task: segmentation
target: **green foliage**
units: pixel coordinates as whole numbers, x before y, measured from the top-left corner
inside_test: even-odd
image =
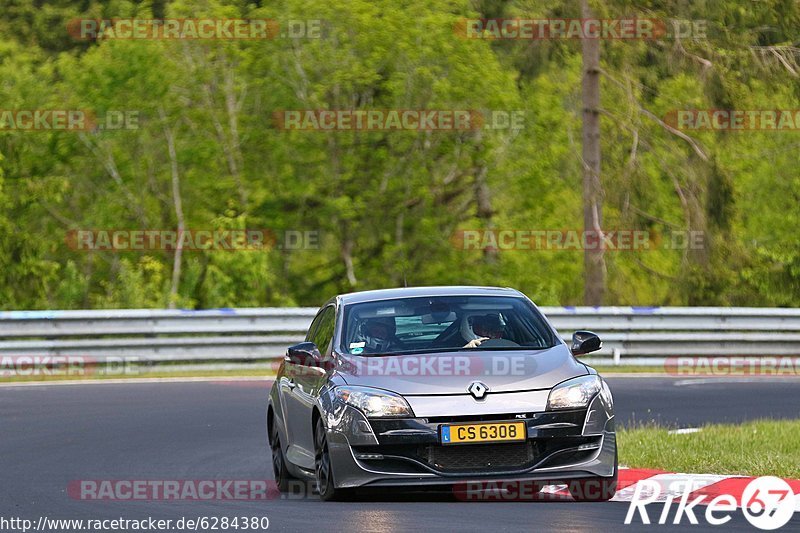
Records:
[[[462,250],[454,242],[459,230],[582,230],[581,51],[580,41],[496,41],[460,38],[453,29],[465,17],[580,18],[577,1],[351,1],[287,0],[252,3],[211,0],[198,4],[181,0],[136,3],[61,0],[43,6],[0,0],[0,100],[2,109],[90,109],[99,117],[122,109],[137,113],[136,129],[26,132],[0,130],[0,295],[5,309],[111,307],[317,305],[336,292],[410,284],[483,284],[517,286],[541,304],[581,304],[583,257],[581,250]],[[708,38],[602,42],[602,173],[605,228],[650,231],[653,249],[605,253],[609,305],[796,305],[800,293],[800,174],[797,169],[798,133],[697,131],[682,139],[658,120],[677,109],[796,109],[800,87],[789,68],[797,61],[796,38],[800,9],[794,1],[772,0],[758,3],[665,1],[648,8],[626,0],[591,1],[598,18],[649,17],[708,21]],[[66,31],[67,21],[82,17],[205,17],[324,21],[322,38],[223,41],[73,40]],[[279,238],[287,232],[317,231],[320,246],[309,249],[282,247],[245,251],[184,251],[173,289],[176,254],[169,250],[81,252],[68,247],[68,231],[83,229],[177,229],[181,218],[187,229],[267,229]],[[308,109],[416,109],[521,111],[525,117],[522,130],[418,131],[283,131],[273,124],[274,111]],[[705,236],[699,249],[666,246],[673,237],[692,231]]]

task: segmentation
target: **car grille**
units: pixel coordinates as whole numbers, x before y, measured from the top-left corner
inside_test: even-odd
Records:
[[[422,464],[443,473],[458,474],[489,474],[498,472],[523,471],[534,466],[541,467],[555,467],[588,461],[602,442],[601,436],[575,436],[562,438],[530,439],[526,442],[510,443],[491,443],[450,445],[430,444],[374,446],[353,447],[356,454],[375,454],[380,457],[361,460],[380,470],[396,472],[409,472],[414,470],[413,464],[417,463],[417,471],[424,472]],[[583,450],[577,448],[582,445],[595,445]]]
[[[433,467],[442,470],[487,470],[514,468],[520,468],[533,462],[535,458],[533,446],[529,441],[520,443],[478,444],[445,446],[437,445],[428,445],[424,451],[426,462]]]

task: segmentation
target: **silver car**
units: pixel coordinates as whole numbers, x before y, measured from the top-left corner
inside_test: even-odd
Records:
[[[319,309],[303,342],[288,349],[268,398],[267,426],[276,483],[285,492],[294,479],[314,482],[322,500],[341,499],[360,487],[453,487],[457,490],[480,490],[501,483],[536,483],[537,490],[544,484],[565,483],[575,500],[606,501],[614,495],[617,477],[617,456],[612,395],[604,379],[575,357],[601,348],[600,338],[588,331],[577,331],[569,348],[537,308],[522,292],[506,288],[462,287],[417,287],[351,293],[334,297]]]

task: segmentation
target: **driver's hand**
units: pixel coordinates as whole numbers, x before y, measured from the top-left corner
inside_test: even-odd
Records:
[[[463,348],[475,348],[481,345],[482,342],[490,339],[487,337],[480,337],[469,341],[465,346],[464,344]]]

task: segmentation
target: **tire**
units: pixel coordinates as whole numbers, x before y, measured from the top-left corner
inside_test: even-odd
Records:
[[[295,479],[288,471],[286,463],[286,459],[283,453],[278,430],[277,425],[273,419],[270,425],[270,431],[269,440],[271,449],[272,457],[273,474],[277,488],[281,493],[286,493],[289,489],[290,482]]]
[[[568,484],[568,489],[573,499],[578,502],[605,502],[610,500],[615,495],[618,482],[618,462],[615,454],[615,462],[612,476],[606,477],[598,476],[596,477],[572,480]]]
[[[318,492],[322,501],[342,501],[347,499],[351,495],[351,491],[335,487],[334,474],[329,452],[326,433],[322,420],[319,417],[316,422],[314,435],[315,441],[315,474]]]

